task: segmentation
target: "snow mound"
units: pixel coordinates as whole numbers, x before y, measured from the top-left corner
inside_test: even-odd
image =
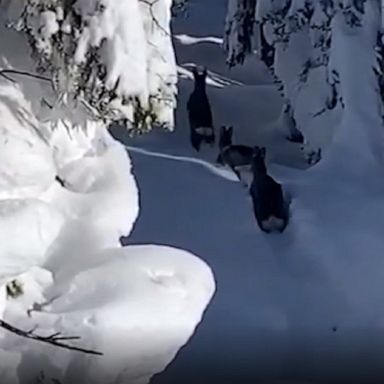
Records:
[[[139,199],[135,179],[132,173],[132,168],[129,157],[126,152],[125,148],[113,139],[101,124],[89,124],[86,131],[75,131],[69,134],[63,123],[57,126],[52,137],[56,150],[55,160],[58,168],[57,173],[64,182],[64,188],[56,183],[40,197],[58,208],[71,219],[86,220],[102,229],[103,236],[109,233],[113,245],[118,245],[119,236],[126,236],[130,233],[139,212]]]
[[[58,349],[48,345],[36,343],[28,348],[24,341],[15,345],[15,335],[6,335],[5,344],[11,344],[10,352],[18,351],[24,364],[29,368],[21,371],[25,376],[28,371],[29,378],[38,376],[41,370],[48,377],[64,382],[73,380],[77,382],[108,383],[124,382],[129,383],[147,383],[152,375],[161,371],[174,357],[181,345],[185,344],[193,332],[214,292],[213,274],[205,263],[185,251],[163,246],[144,245],[77,255],[82,261],[82,268],[63,271],[60,264],[51,267],[51,271],[37,270],[19,277],[29,295],[16,300],[9,307],[6,313],[6,320],[16,322],[21,327],[27,329],[37,325],[39,334],[49,334],[58,330],[68,335],[82,335],[81,346],[103,352],[103,357],[90,357],[84,354]],[[21,309],[32,305],[36,298],[42,301],[53,299],[41,312],[33,312],[31,317],[20,318]],[[55,284],[47,286],[51,273],[55,276]]]
[[[38,133],[38,122],[31,109],[31,104],[23,94],[22,90],[14,85],[8,80],[0,77],[0,190],[0,197],[12,198],[33,197],[37,194],[45,189],[52,181],[55,175],[55,168],[49,148],[47,144]]]
[[[63,185],[55,181],[34,200],[0,200],[2,248],[2,309],[5,321],[26,330],[36,327],[38,334],[48,335],[58,332],[82,337],[80,345],[105,353],[103,357],[82,355],[4,333],[0,345],[7,366],[0,364],[3,375],[20,384],[29,383],[31,378],[38,379],[42,371],[46,378],[61,380],[78,380],[96,383],[114,383],[121,380],[132,383],[147,383],[151,376],[165,368],[193,332],[214,292],[214,279],[208,266],[187,252],[175,249],[150,245],[121,248],[118,238],[129,235],[139,212],[139,197],[128,154],[124,146],[113,140],[104,127],[93,125],[94,132],[88,132],[88,145],[69,145],[70,140],[76,141],[64,127],[57,127],[52,139],[56,149],[51,152]],[[17,280],[24,292],[19,298],[4,300],[4,286],[11,278]],[[35,307],[39,310],[28,317],[27,310]]]
[[[0,281],[0,287],[4,284],[5,280],[43,262],[47,251],[49,247],[58,235],[64,223],[64,217],[50,206],[39,200],[15,199],[7,200],[3,198],[0,202],[0,250],[1,258]]]

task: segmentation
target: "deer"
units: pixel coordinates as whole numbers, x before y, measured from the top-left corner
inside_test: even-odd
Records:
[[[276,232],[282,233],[287,227],[289,219],[289,203],[284,198],[284,192],[281,184],[276,181],[268,174],[265,162],[266,148],[253,147],[252,170],[253,179],[249,191],[252,200],[254,215],[258,225],[261,230],[267,233]]]
[[[227,127],[223,125],[220,130],[219,143],[219,154],[216,161],[218,164],[225,165],[229,166],[236,175],[238,177],[239,181],[246,185],[242,176],[241,171],[250,171],[253,153],[253,148],[249,146],[243,145],[232,145],[233,127],[231,126]]]
[[[207,69],[204,67],[196,67],[193,69],[194,81],[194,89],[190,95],[187,104],[188,117],[190,126],[190,140],[193,147],[196,151],[200,151],[201,143],[204,142],[213,147],[215,141],[215,137],[211,107],[206,91],[206,83]]]

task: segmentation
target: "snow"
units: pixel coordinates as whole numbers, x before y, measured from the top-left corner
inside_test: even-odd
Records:
[[[0,95],[0,115],[3,122],[0,127],[1,136],[0,143],[0,195],[2,198],[9,197],[13,198],[22,197],[32,197],[46,188],[54,177],[55,168],[46,143],[34,132],[38,124],[35,117],[31,113],[31,108],[30,104],[23,94],[22,90],[10,85],[10,82],[1,77],[0,82],[1,86]],[[29,163],[29,167],[25,166]]]
[[[380,6],[381,10],[380,8],[381,15],[381,29],[383,29],[384,27],[384,1],[382,0],[381,1],[381,5],[380,3],[381,7]]]
[[[223,2],[196,0],[191,2],[190,18],[176,24],[176,35],[189,35],[188,39],[177,39],[176,50],[179,66],[184,70],[179,82],[179,106],[176,113],[177,129],[171,135],[155,130],[151,135],[130,139],[117,127],[112,132],[128,145],[141,189],[142,212],[126,244],[141,243],[150,240],[183,248],[202,256],[215,272],[217,291],[197,332],[168,368],[153,379],[153,384],[243,383],[314,383],[319,384],[342,383],[382,383],[384,379],[382,360],[384,349],[383,318],[384,244],[382,239],[384,187],[380,159],[372,149],[380,148],[382,125],[378,125],[376,95],[366,84],[372,84],[374,74],[366,69],[373,64],[371,54],[359,36],[338,36],[331,48],[338,52],[341,87],[349,94],[343,114],[338,111],[323,122],[331,126],[314,125],[312,139],[327,142],[330,137],[334,139],[320,164],[305,170],[298,146],[284,140],[276,128],[280,115],[281,101],[270,81],[262,77],[266,72],[253,73],[248,65],[227,72],[222,65],[222,56],[218,54],[217,45],[204,37],[221,36],[225,11]],[[221,88],[208,82],[207,90],[215,118],[215,125],[234,124],[236,144],[266,144],[270,171],[288,190],[292,198],[292,219],[283,235],[264,235],[258,228],[253,216],[251,202],[246,190],[219,168],[211,169],[218,150],[205,149],[199,155],[191,149],[185,103],[193,84],[187,72],[192,65],[202,63],[208,67],[210,79],[222,76],[229,79]],[[304,110],[312,102],[311,110],[327,93],[327,89],[307,87],[307,104],[304,97],[296,102]],[[369,38],[379,16],[372,4],[366,12],[367,22],[363,33]],[[313,87],[324,74],[314,72],[310,83]],[[316,132],[317,128],[336,128],[332,133]],[[159,220],[166,215],[168,226],[159,225]],[[311,90],[319,100],[309,100]],[[300,50],[298,37],[294,49]],[[234,84],[229,80],[239,81],[243,84]]]
[[[66,381],[101,383],[127,382],[132,383],[146,383],[154,373],[162,370],[174,356],[181,345],[187,341],[201,317],[214,288],[211,272],[207,265],[187,252],[167,247],[144,245],[123,248],[107,249],[97,252],[93,249],[85,250],[66,259],[62,256],[47,268],[56,281],[52,285],[52,276],[46,273],[46,269],[36,269],[17,277],[28,293],[7,308],[5,319],[11,320],[23,329],[38,325],[38,334],[49,334],[60,331],[68,335],[82,335],[82,344],[103,352],[104,356],[91,358],[85,354],[73,353],[43,344],[27,347],[25,341],[17,343],[14,335],[7,335],[3,341],[8,348],[11,342],[12,349],[21,353],[22,359],[19,381],[23,383],[43,371],[46,377]],[[31,318],[25,317],[25,308],[30,308],[36,299],[44,303],[48,295],[54,300],[39,312],[33,312]],[[68,251],[68,241],[78,243],[83,234],[70,231],[71,235],[63,240],[62,248]],[[34,360],[39,365],[32,366]],[[75,265],[76,258],[81,260]],[[50,355],[49,362],[44,361]]]
[[[58,32],[59,30],[59,24],[58,26],[57,20],[61,19],[58,15],[57,18],[55,12],[49,11],[45,11],[41,13],[41,23],[42,33],[45,39],[47,39]]]
[[[15,276],[34,266],[43,262],[46,251],[56,238],[61,230],[64,223],[63,217],[51,206],[37,199],[1,199],[0,204],[0,250],[2,257],[0,276],[0,282],[1,286],[8,281],[10,277]]]
[[[188,251],[147,241],[142,245],[121,247],[121,236],[129,236],[139,215],[140,199],[134,168],[125,147],[113,139],[102,122],[93,120],[75,103],[60,104],[55,98],[49,82],[22,73],[36,73],[35,64],[29,56],[25,36],[5,27],[3,12],[0,16],[0,68],[21,71],[0,77],[0,287],[0,307],[1,319],[27,332],[32,329],[37,335],[48,336],[59,332],[66,336],[79,336],[80,340],[67,340],[68,344],[101,352],[103,356],[88,355],[20,337],[1,328],[0,335],[0,374],[2,383],[23,384],[42,382],[142,383],[148,383],[153,375],[163,370],[192,335],[215,291],[215,281],[212,271],[206,263]],[[42,32],[46,38],[55,31],[53,12],[42,12],[45,28]],[[6,286],[14,280],[22,293],[16,297],[6,296]],[[115,15],[120,22],[123,15]]]
[[[142,95],[141,103],[145,104],[148,98],[146,91],[146,48],[142,49],[141,45],[145,39],[145,35],[142,23],[138,1],[122,2],[118,2],[119,6],[112,7],[111,2],[105,2],[105,8],[104,12],[97,14],[95,10],[96,3],[92,1],[77,1],[75,8],[80,14],[86,16],[89,26],[84,28],[80,37],[75,54],[75,62],[79,64],[84,63],[86,59],[86,54],[91,47],[98,47],[104,39],[105,42],[103,48],[103,61],[106,65],[107,69],[107,73],[106,84],[108,89],[113,89],[119,78],[117,90],[118,95]],[[130,18],[130,23],[126,23],[125,15],[132,15]],[[135,60],[131,60],[134,51]]]
[[[181,44],[186,45],[191,45],[202,42],[209,42],[219,44],[223,44],[223,40],[224,39],[213,36],[201,37],[195,37],[184,34],[179,34],[181,35],[175,35],[174,38],[178,40]]]
[[[57,92],[62,94],[62,102],[80,101],[86,104],[85,111],[93,117],[102,117],[108,121],[116,120],[126,120],[129,128],[136,124],[135,117],[137,112],[148,113],[148,118],[138,122],[148,129],[153,122],[170,129],[174,128],[174,110],[176,103],[177,83],[176,65],[170,32],[171,4],[170,0],[146,1],[133,0],[128,2],[85,0],[76,0],[69,12],[61,2],[50,4],[15,2],[2,5],[10,16],[11,23],[17,29],[26,32],[38,60],[39,67],[52,74]]]
[[[119,126],[111,130],[125,145],[114,142],[101,124],[91,123],[82,129],[65,130],[70,121],[58,121],[52,131],[41,126],[45,141],[34,138],[42,164],[48,164],[49,172],[40,175],[40,166],[30,170],[39,176],[28,178],[28,167],[24,167],[25,176],[12,183],[17,191],[26,191],[33,204],[21,219],[27,222],[49,219],[42,238],[35,241],[28,266],[25,259],[25,242],[13,243],[15,257],[1,259],[13,263],[7,278],[17,277],[26,292],[17,299],[6,300],[1,290],[0,304],[6,320],[27,330],[38,324],[40,334],[81,335],[80,345],[105,352],[102,358],[73,353],[4,333],[0,345],[2,377],[14,383],[29,383],[43,370],[47,380],[145,384],[156,373],[152,383],[330,384],[339,382],[377,384],[383,383],[384,324],[383,293],[384,269],[382,230],[384,223],[381,122],[373,82],[373,54],[365,42],[374,40],[374,28],[380,24],[376,5],[370,3],[365,12],[364,45],[359,34],[352,36],[336,16],[333,27],[338,32],[331,45],[331,68],[338,67],[345,106],[322,120],[308,118],[326,98],[330,87],[321,87],[325,72],[311,70],[308,89],[299,93],[291,81],[306,58],[312,36],[305,30],[298,34],[285,54],[278,52],[278,65],[293,96],[300,121],[312,121],[306,132],[311,144],[329,146],[321,162],[307,170],[300,146],[286,140],[280,128],[282,101],[265,69],[254,54],[240,67],[230,71],[224,67],[220,44],[226,9],[223,0],[191,0],[190,18],[175,21],[179,87],[175,132],[154,131],[149,135],[132,138]],[[249,195],[228,170],[213,165],[218,150],[206,148],[198,155],[191,149],[185,106],[192,84],[191,67],[205,64],[208,68],[207,90],[212,106],[216,125],[234,125],[234,143],[266,146],[268,169],[291,196],[291,220],[284,234],[266,235],[257,228]],[[37,89],[26,80],[27,110],[35,111]],[[26,309],[49,300],[47,304],[27,318]],[[56,173],[66,181],[65,189],[53,180]],[[0,49],[3,55],[16,45],[15,40]],[[35,132],[19,123],[20,132]],[[27,65],[22,54],[16,66]],[[8,212],[17,218],[13,204]],[[120,235],[126,247],[118,248]],[[1,78],[1,86],[11,85]],[[5,216],[3,228],[10,222]]]
[[[349,39],[345,39],[345,30],[346,26],[340,14],[333,19],[333,27],[337,33],[330,50],[334,60],[334,65],[340,68],[340,81],[343,89],[346,106],[341,123],[335,133],[333,149],[331,146],[331,155],[346,158],[345,152],[360,157],[360,162],[354,166],[354,171],[364,174],[367,167],[372,169],[378,161],[380,165],[383,161],[382,149],[384,140],[381,130],[382,120],[379,111],[379,103],[377,97],[377,90],[374,73],[371,69],[375,62],[374,48],[377,36],[377,32],[380,22],[378,5],[370,2],[366,4],[363,19],[364,25],[361,29],[360,33],[348,34]],[[352,59],[356,61],[354,66],[346,66],[345,63]],[[368,51],[367,46],[373,47]],[[371,83],[371,87],[364,86]]]
[[[131,172],[131,165],[124,149],[110,137],[103,126],[96,126],[92,135],[92,126],[88,128],[88,146],[85,146],[83,141],[87,137],[80,131],[77,136],[75,128],[70,139],[64,125],[59,125],[53,133],[53,144],[59,146],[55,157],[58,175],[65,181],[65,189],[56,183],[42,194],[41,198],[57,207],[70,218],[90,221],[94,225],[104,229],[103,234],[110,232],[113,244],[117,244],[120,236],[130,233],[138,213],[139,205],[137,189],[134,177]],[[82,144],[86,148],[81,148]],[[117,205],[116,201],[121,201]]]

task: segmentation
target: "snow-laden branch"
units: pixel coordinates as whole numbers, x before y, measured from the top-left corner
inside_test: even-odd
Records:
[[[174,109],[176,105],[176,90],[177,74],[170,30],[171,2],[167,0],[141,0],[119,1],[105,0],[102,5],[98,0],[77,0],[70,3],[63,0],[51,1],[53,2],[27,1],[23,8],[13,15],[14,22],[8,24],[27,36],[39,72],[51,78],[59,100],[64,103],[81,108],[94,119],[109,123],[113,121],[126,122],[129,128],[147,132],[154,124],[174,129]]]

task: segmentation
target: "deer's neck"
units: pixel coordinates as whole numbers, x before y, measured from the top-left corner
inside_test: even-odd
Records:
[[[194,91],[200,93],[205,94],[206,92],[206,88],[205,83],[196,83],[195,86]]]
[[[260,165],[252,168],[254,169],[252,169],[254,175],[258,177],[267,177],[267,171],[265,166],[260,166]]]

